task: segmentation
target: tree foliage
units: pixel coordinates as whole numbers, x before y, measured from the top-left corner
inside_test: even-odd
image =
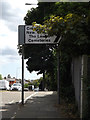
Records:
[[[56,6],[58,5],[59,6],[57,10],[63,10],[62,7],[64,7],[68,5],[70,5],[69,7],[65,8],[68,9],[68,12],[65,13],[65,9],[64,8],[64,11],[65,15],[64,13],[62,16],[58,16],[54,15],[50,16],[50,19],[46,20],[43,25],[39,24],[38,24],[35,22],[33,22],[34,30],[35,30],[40,33],[49,33],[47,34],[51,36],[56,35],[57,37],[61,37],[62,45],[61,44],[61,49],[64,50],[63,47],[70,52],[73,52],[70,54],[74,54],[76,50],[81,51],[77,53],[82,54],[85,52],[88,53],[90,49],[89,49],[88,45],[90,45],[89,34],[88,34],[90,30],[89,22],[90,16],[89,18],[90,11],[89,7],[89,3],[84,3],[86,4],[80,3],[76,3],[78,4],[73,5],[73,3],[57,3]],[[77,7],[76,11],[71,9],[70,10],[70,6],[71,8],[73,7],[75,8]],[[87,5],[87,9],[86,7]],[[79,14],[78,12],[79,10]],[[69,50],[68,48],[69,46]],[[66,14],[67,13],[69,14]]]
[[[64,83],[69,83],[65,86],[68,86],[68,84],[71,84],[70,72],[70,68],[71,56],[74,55],[89,54],[90,52],[90,41],[89,37],[90,27],[89,22],[90,24],[90,2],[85,3],[81,2],[54,2],[56,3],[52,2],[51,3],[47,2],[45,3],[41,2],[43,3],[38,3],[38,7],[37,8],[33,8],[27,12],[26,16],[24,17],[25,23],[25,24],[30,25],[33,23],[34,27],[34,30],[38,30],[36,31],[39,32],[49,33],[47,34],[51,36],[56,35],[57,37],[57,39],[61,37],[61,43],[60,43],[58,51],[62,52],[61,53],[61,60],[60,58],[61,64],[61,77],[63,82],[62,84],[65,85]],[[50,82],[55,80],[56,79],[55,72],[57,68],[55,59],[56,55],[56,53],[54,57],[54,48],[57,46],[53,46],[51,49],[51,46],[45,46],[39,45],[41,46],[33,45],[25,45],[25,58],[29,59],[28,60],[27,63],[27,67],[30,72],[34,70],[38,71],[41,73],[42,71],[47,69],[48,72],[49,70],[49,75],[47,71],[47,78],[48,78]],[[35,24],[37,23],[41,25],[39,25]],[[47,60],[48,58],[48,62]],[[65,75],[66,73],[66,77]]]
[[[2,75],[0,73],[0,80],[2,80]]]
[[[26,26],[27,25],[31,25],[33,21],[34,22],[35,21],[39,23],[39,24],[43,24],[44,20],[48,18],[50,16],[54,9],[53,10],[54,6],[54,3],[52,2],[40,2],[39,4],[38,2],[38,7],[36,8],[32,8],[30,11],[29,9],[25,17],[24,18]]]
[[[53,69],[53,56],[52,49],[54,49],[50,46],[46,45],[26,45],[24,46],[25,58],[28,59],[27,64],[27,68],[30,72],[34,71],[32,70],[39,71],[38,74],[41,73],[45,72],[43,71],[49,71],[47,72],[52,71],[49,69]],[[43,22],[51,13],[54,3],[48,3],[44,2],[46,3],[38,3],[38,7],[34,9],[33,7],[30,11],[29,10],[24,18],[26,24],[28,25],[32,24],[33,21],[37,21],[37,22],[42,24]]]
[[[53,66],[53,56],[52,51],[48,45],[27,45],[23,47],[25,48],[24,49],[25,53],[24,51],[25,57],[26,58],[28,58],[28,61],[26,62],[27,66],[27,69],[31,72],[35,70],[35,71],[39,71],[38,74],[40,73],[40,74],[44,72],[45,71],[49,71],[49,68],[50,70]]]

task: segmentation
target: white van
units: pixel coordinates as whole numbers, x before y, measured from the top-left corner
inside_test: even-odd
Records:
[[[5,80],[0,80],[0,89],[5,90],[9,90],[9,81]]]

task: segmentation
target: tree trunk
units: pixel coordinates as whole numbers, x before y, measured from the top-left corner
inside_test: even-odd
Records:
[[[44,92],[45,84],[45,70],[43,73],[43,80],[42,89]]]

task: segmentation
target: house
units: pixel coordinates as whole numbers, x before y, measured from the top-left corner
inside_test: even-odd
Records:
[[[14,85],[12,84],[16,83],[16,79],[14,78],[6,78],[7,81],[9,81],[9,86]]]
[[[22,80],[20,79],[16,79],[16,83],[21,83]]]
[[[27,84],[31,82],[29,80],[25,80],[24,78],[24,84]]]

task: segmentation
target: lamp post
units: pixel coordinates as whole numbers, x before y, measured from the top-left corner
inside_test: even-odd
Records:
[[[36,5],[38,4],[29,3],[25,3],[25,5]]]
[[[22,46],[18,46],[18,47],[22,47],[22,105],[24,105],[24,43]],[[26,4],[24,5],[38,5],[36,4],[24,3]]]
[[[21,67],[17,67],[16,72],[16,79],[18,79],[18,70],[22,68]]]

